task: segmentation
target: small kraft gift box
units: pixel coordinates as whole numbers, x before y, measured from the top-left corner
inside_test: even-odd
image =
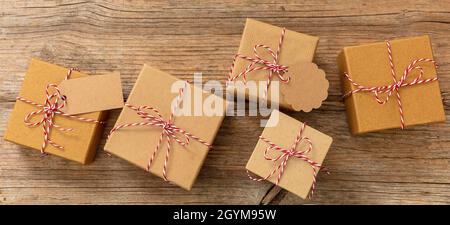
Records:
[[[263,100],[268,102],[269,104],[276,103],[285,109],[308,112],[321,106],[322,102],[327,98],[329,83],[323,70],[319,69],[317,65],[312,63],[319,39],[318,37],[308,35],[296,32],[251,19],[247,19],[240,44],[238,52],[234,57],[228,76],[227,92],[243,96],[252,101]],[[245,88],[239,88],[239,82],[244,83]],[[279,89],[274,88],[274,84],[278,84]],[[278,99],[272,96],[278,94]],[[254,82],[252,87],[251,82]]]
[[[267,180],[295,194],[304,199],[313,195],[316,184],[316,175],[323,168],[322,164],[331,145],[332,141],[331,137],[318,131],[291,117],[274,109],[267,123],[270,126],[266,126],[246,166],[247,172],[250,179],[258,181]],[[255,177],[252,173],[257,175],[259,177]]]
[[[74,69],[68,69],[36,59],[32,59],[24,79],[21,90],[9,119],[4,138],[9,141],[34,149],[39,150],[44,154],[51,154],[83,164],[89,163],[93,160],[103,127],[102,123],[106,117],[106,112],[101,110],[123,107],[123,99],[119,74],[100,76],[89,76]],[[99,95],[114,101],[105,101],[102,103],[111,105],[96,105]],[[100,81],[108,87],[94,89],[89,86],[97,84],[93,81]],[[102,96],[100,90],[104,90]]]
[[[395,40],[344,48],[338,57],[338,62],[342,76],[342,87],[351,133],[356,134],[394,128],[403,128],[407,126],[446,121],[437,74],[437,65],[433,58],[432,46],[428,35]]]
[[[191,189],[198,175],[207,154],[219,129],[225,114],[225,107],[219,108],[219,112],[213,115],[202,114],[198,115],[176,115],[178,110],[192,109],[195,103],[195,94],[188,94],[200,91],[201,100],[200,107],[208,99],[216,102],[216,106],[225,103],[224,99],[213,94],[204,92],[197,87],[180,80],[166,73],[146,65],[144,65],[132,90],[126,104],[109,136],[105,146],[105,150],[131,163],[187,190]],[[174,89],[175,83],[185,85]]]

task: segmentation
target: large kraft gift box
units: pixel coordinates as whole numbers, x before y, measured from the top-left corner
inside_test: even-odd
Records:
[[[64,147],[64,149],[60,149],[48,144],[44,150],[47,153],[84,164],[91,162],[95,155],[103,125],[95,123],[84,122],[55,114],[54,120],[54,124],[67,128],[74,129],[70,131],[59,131],[55,126],[51,130],[49,136],[52,141]],[[40,104],[44,104],[46,97],[46,86],[51,83],[58,84],[65,79],[69,69],[35,59],[32,59],[25,76],[19,96],[30,100]],[[39,109],[32,105],[21,101],[16,101],[14,108],[10,116],[4,137],[7,140],[37,150],[41,150],[44,138],[42,125],[34,127],[29,127],[25,125],[24,120],[25,116],[30,113]],[[81,117],[102,121],[106,118],[106,112],[95,112],[77,115]],[[69,78],[72,79],[89,76],[74,70]],[[36,122],[42,119],[44,115],[40,114],[32,118],[32,122]]]
[[[304,199],[310,196],[310,192],[314,181],[314,170],[310,164],[299,158],[292,156],[288,160],[278,184],[281,187],[295,194]],[[267,123],[274,126],[266,126],[262,132],[261,136],[282,148],[289,149],[292,147],[294,142],[303,123],[275,109],[271,115]],[[270,145],[260,138],[246,166],[247,170],[256,175],[263,178],[271,174],[275,167],[282,163],[282,159],[275,162],[265,159],[265,152]],[[318,164],[322,164],[332,143],[332,138],[309,126],[305,125],[302,136],[301,137],[310,139],[312,146],[312,150],[306,155],[309,159]],[[302,139],[294,149],[297,151],[305,151],[308,147],[308,142]],[[282,155],[281,152],[270,149],[267,153],[272,159]],[[277,181],[279,170],[267,179],[269,181],[275,184]],[[317,174],[321,168],[317,168]]]
[[[344,74],[345,72],[355,82],[363,86],[372,87],[384,86],[393,84],[387,44],[386,42],[375,43],[344,48],[338,57],[338,62],[341,72],[342,88],[344,95],[358,88],[357,86],[351,84]],[[386,129],[401,127],[400,111],[395,90],[385,104],[379,104],[376,100],[374,93],[370,92],[353,93],[345,97],[345,102],[351,133],[356,134]],[[425,83],[401,87],[398,93],[400,94],[405,126],[446,121],[438,80]],[[414,60],[421,58],[433,59],[432,47],[429,36],[420,36],[390,41],[393,63],[398,82],[406,69]],[[436,78],[437,74],[435,66],[432,62],[420,62],[415,65],[420,66],[423,70],[422,80]],[[419,77],[420,69],[414,69],[408,76],[406,82],[410,82]],[[389,93],[379,93],[380,100],[385,100]]]
[[[288,72],[284,74],[285,78],[289,77],[294,78],[294,76],[302,76],[306,66],[310,70],[314,71],[317,76],[312,79],[304,79],[295,84],[301,86],[302,90],[287,90],[290,89],[300,89],[297,85],[295,88],[293,82],[283,83],[274,73],[271,80],[279,82],[279,97],[278,104],[282,107],[288,109],[294,109],[284,94],[288,92],[298,92],[297,96],[291,94],[290,99],[299,98],[302,94],[315,93],[312,97],[303,98],[303,101],[310,101],[306,103],[302,103],[308,106],[312,104],[316,107],[320,106],[321,101],[327,96],[328,83],[325,79],[325,74],[320,70],[312,63],[319,39],[318,37],[307,35],[286,29],[280,50],[278,61],[278,65],[288,66]],[[282,31],[283,28],[275,26],[252,19],[247,19],[238,51],[238,55],[244,55],[252,58],[256,58],[254,51],[255,45],[263,44],[269,47],[276,53]],[[257,98],[260,92],[259,88],[263,88],[258,85],[260,81],[267,81],[269,70],[255,70],[245,76],[247,81],[255,81],[258,88],[256,94],[245,89],[239,89],[239,88],[228,90],[237,94],[245,94],[246,99]],[[248,67],[251,62],[241,58],[236,58],[229,75],[229,79],[238,75]],[[261,47],[256,50],[260,58],[271,62],[273,58],[266,49]],[[266,99],[270,105],[272,96],[270,87]],[[255,68],[265,66],[262,64],[255,64]],[[238,77],[235,81],[243,81],[242,77]],[[303,82],[303,83],[309,83],[304,85],[298,84]],[[323,79],[316,82],[315,79]],[[318,75],[316,71],[321,71]],[[310,108],[305,111],[310,111]]]
[[[112,132],[105,146],[105,150],[147,171],[149,160],[157,145],[163,131],[162,127],[152,126],[135,126],[133,127],[128,127]],[[173,76],[149,66],[144,65],[127,101],[127,105],[140,106],[148,106],[153,107],[158,110],[162,117],[167,121],[171,114],[171,103],[180,94],[172,92],[171,87],[175,82],[180,80]],[[184,146],[180,145],[171,137],[169,158],[167,162],[167,180],[185,189],[190,190],[194,183],[210,148],[207,146],[191,138],[190,143]],[[207,115],[196,116],[175,115],[172,123],[176,126],[200,138],[211,145],[222,123],[225,113],[225,106],[221,115],[205,116]],[[166,136],[164,136],[163,140],[155,157],[150,168],[150,172],[164,179],[163,168],[165,163],[167,147]],[[129,123],[144,121],[134,110],[125,106],[117,121],[115,127]],[[202,91],[203,100],[208,96],[215,98],[224,103],[226,102],[220,97]],[[194,96],[193,85],[189,85],[191,88],[191,103],[194,103]],[[187,107],[188,102],[182,102],[183,107]],[[182,135],[178,134],[178,138],[184,140]]]

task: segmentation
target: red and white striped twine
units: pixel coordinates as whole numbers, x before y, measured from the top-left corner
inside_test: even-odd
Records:
[[[290,77],[285,78],[284,76],[288,71],[288,66],[281,65],[278,63],[281,50],[285,34],[285,28],[283,28],[281,34],[277,50],[275,53],[269,46],[262,44],[258,44],[253,47],[254,57],[251,57],[240,54],[236,54],[233,58],[233,62],[230,68],[228,79],[229,82],[234,81],[239,78],[242,77],[243,82],[246,83],[247,79],[246,80],[246,75],[254,71],[265,70],[269,71],[265,90],[264,95],[264,99],[268,98],[267,97],[268,91],[274,72],[280,80],[284,83],[289,83]],[[233,72],[235,63],[238,58],[244,59],[252,62],[247,66],[245,70],[238,74],[233,76]],[[258,48],[262,48],[266,50],[272,57],[272,61],[262,59],[259,55],[257,51]],[[262,64],[262,66],[257,66],[258,64]]]
[[[174,122],[174,115],[176,111],[182,102],[183,98],[184,89],[187,88],[187,82],[185,87],[180,89],[177,98],[177,102],[175,106],[171,111],[169,119],[165,120],[159,112],[159,110],[153,107],[144,105],[142,106],[135,106],[127,103],[125,105],[136,112],[144,121],[140,122],[128,123],[115,126],[110,132],[109,137],[114,132],[121,129],[129,127],[141,126],[145,126],[158,127],[162,128],[162,132],[160,136],[157,144],[153,152],[149,158],[147,166],[147,171],[150,171],[151,166],[160,148],[165,136],[167,145],[163,169],[163,177],[165,181],[168,181],[167,175],[170,155],[171,143],[171,139],[173,139],[182,146],[186,146],[190,143],[190,139],[196,140],[198,142],[210,148],[212,145],[200,138],[175,125]],[[181,134],[181,138],[179,137]]]
[[[275,184],[278,185],[283,175],[285,168],[290,157],[295,157],[302,160],[307,163],[312,167],[313,171],[313,181],[310,193],[309,192],[308,198],[311,199],[314,193],[316,186],[316,175],[320,169],[324,169],[328,174],[329,172],[321,164],[317,163],[309,158],[307,154],[313,150],[313,142],[307,137],[302,136],[306,126],[304,122],[298,132],[294,142],[289,149],[284,148],[274,143],[268,139],[260,135],[260,139],[265,142],[269,145],[264,152],[264,158],[267,160],[273,161],[273,169],[266,177],[262,178],[256,178],[252,176],[248,170],[247,171],[248,177],[252,180],[257,181],[261,181],[269,179],[271,177],[278,171],[277,179]],[[296,150],[298,144],[304,140],[307,144],[307,149],[302,151]],[[270,150],[273,150],[282,153],[282,154],[274,158],[268,155]]]
[[[16,99],[39,108],[39,110],[31,112],[25,116],[24,121],[25,125],[29,127],[34,127],[38,126],[42,124],[44,139],[43,143],[41,147],[41,153],[45,155],[45,147],[49,144],[59,149],[65,149],[62,145],[56,143],[49,138],[50,134],[53,127],[59,130],[64,132],[74,130],[71,128],[65,128],[58,125],[54,123],[54,119],[55,115],[59,115],[84,122],[94,123],[98,123],[102,124],[103,122],[94,119],[86,118],[81,117],[67,114],[60,110],[67,104],[67,100],[65,96],[62,96],[57,84],[48,84],[46,88],[46,99],[44,104],[39,104],[31,100],[18,96]],[[32,118],[40,114],[43,114],[43,118],[36,122],[31,122]],[[67,73],[65,80],[69,79],[72,72],[78,70],[74,68],[70,68]]]
[[[360,92],[371,92],[375,95],[375,99],[378,103],[383,105],[387,103],[391,96],[395,90],[400,117],[401,128],[404,129],[405,125],[404,115],[402,103],[401,98],[399,91],[400,88],[410,86],[423,84],[439,80],[438,77],[423,79],[421,78],[424,74],[424,69],[418,64],[422,62],[429,62],[434,64],[435,68],[439,68],[437,64],[433,59],[427,58],[419,58],[412,61],[407,67],[404,71],[403,74],[398,81],[396,77],[395,66],[393,62],[392,50],[390,42],[386,41],[388,55],[391,74],[392,75],[393,83],[389,85],[383,86],[378,86],[368,87],[361,85],[357,83],[350,77],[348,73],[344,73],[344,74],[351,84],[357,88],[351,91],[350,91],[343,96],[345,98],[353,94]],[[419,76],[410,82],[406,82],[408,77],[414,70],[419,70]],[[379,94],[382,94],[387,92],[387,96],[383,99],[380,98]]]

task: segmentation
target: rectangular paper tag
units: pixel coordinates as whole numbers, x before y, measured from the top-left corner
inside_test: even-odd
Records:
[[[62,95],[66,96],[67,100],[67,105],[60,110],[71,115],[108,110],[118,108],[122,108],[124,104],[121,82],[120,75],[118,72],[105,75],[97,75],[74,79],[63,80],[58,86],[60,88]]]

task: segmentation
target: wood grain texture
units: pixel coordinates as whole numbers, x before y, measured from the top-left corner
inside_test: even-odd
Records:
[[[349,135],[335,57],[342,47],[400,37],[427,34],[431,36],[436,60],[440,63],[439,73],[446,113],[450,107],[450,50],[448,38],[450,34],[450,3],[446,1],[384,1],[273,1],[269,0],[193,1],[163,0],[145,1],[124,0],[106,1],[56,0],[50,1],[0,0],[0,136],[3,136],[8,117],[20,88],[30,57],[37,57],[59,65],[79,67],[82,71],[93,74],[114,70],[122,74],[124,93],[128,95],[143,64],[147,63],[182,78],[190,79],[194,72],[202,72],[207,79],[225,81],[232,55],[236,53],[246,18],[250,17],[299,32],[319,36],[320,40],[315,61],[325,71],[330,82],[329,97],[321,108],[310,113],[288,113],[333,137],[334,142],[324,163],[333,171],[331,175],[319,174],[316,196],[312,201],[304,201],[292,194],[282,191],[267,182],[255,182],[248,180],[244,167],[262,130],[259,126],[259,117],[226,117],[193,190],[188,192],[169,184],[115,157],[110,157],[101,151],[108,131],[120,113],[117,109],[111,113],[95,162],[85,167],[56,157],[41,157],[37,151],[28,150],[0,139],[0,204],[43,204],[56,203],[79,204],[192,204],[196,203],[243,204],[450,204],[450,198],[450,127],[449,123],[411,127],[404,131],[394,130],[372,133],[358,137]]]

